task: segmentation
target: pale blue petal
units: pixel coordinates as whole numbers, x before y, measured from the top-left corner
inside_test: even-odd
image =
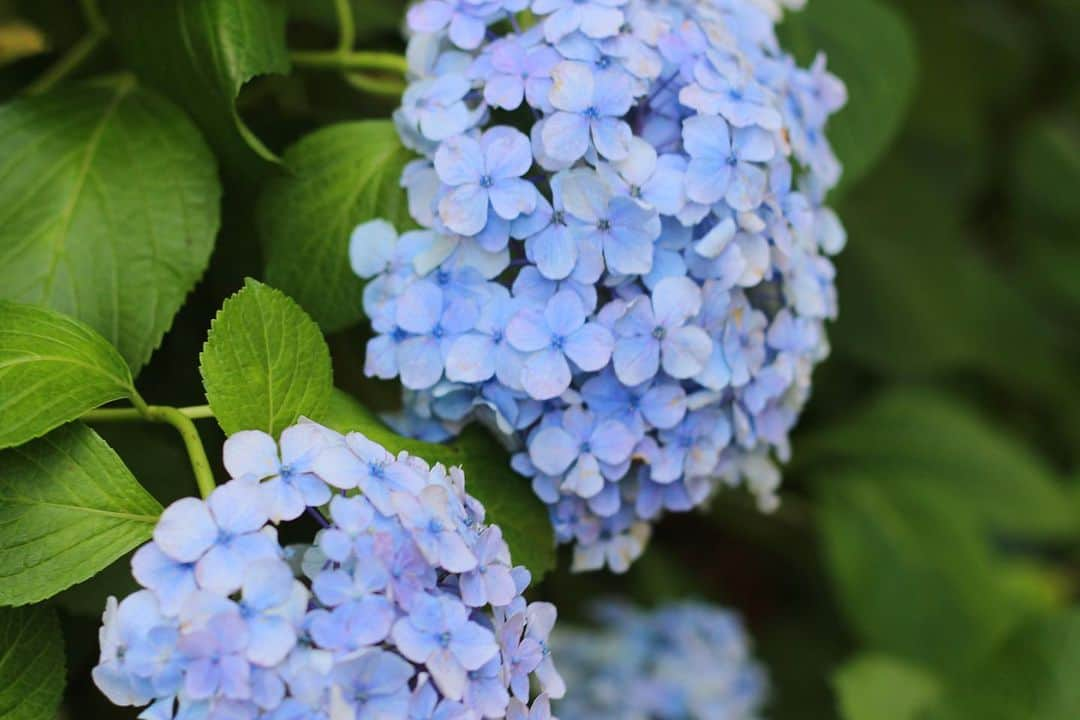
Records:
[[[579,451],[579,442],[562,428],[557,426],[551,426],[538,431],[529,442],[529,455],[534,466],[542,472],[551,476],[561,475],[571,464]]]
[[[537,400],[548,400],[559,396],[569,388],[571,380],[571,374],[569,366],[563,353],[554,349],[537,351],[525,361],[521,378],[522,386],[531,397]]]
[[[647,381],[654,377],[659,369],[660,359],[660,343],[650,335],[624,337],[616,342],[613,354],[613,363],[616,374],[622,382],[630,386],[638,385]]]
[[[604,368],[610,360],[615,342],[614,338],[610,330],[596,323],[588,323],[575,332],[564,341],[563,349],[567,356],[580,368],[588,372],[595,372]]]

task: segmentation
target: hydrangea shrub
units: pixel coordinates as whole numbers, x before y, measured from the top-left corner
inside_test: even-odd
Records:
[[[565,689],[546,644],[556,618],[555,606],[522,598],[531,576],[523,567],[514,567],[498,526],[484,524],[484,507],[466,492],[463,472],[401,453],[396,457],[357,432],[343,436],[311,421],[284,429],[279,442],[261,431],[241,431],[227,439],[223,459],[232,478],[204,500],[185,497],[166,508],[154,530],[153,539],[132,556],[132,574],[143,588],[119,602],[110,597],[100,634],[101,658],[92,675],[97,685],[116,705],[149,706],[139,717],[153,719],[377,720],[383,718],[438,720],[520,717],[550,718],[549,697],[561,697]],[[276,527],[309,512],[324,525],[310,545],[280,545]],[[533,701],[529,678],[535,677],[541,694]]]
[[[680,602],[647,612],[616,602],[597,605],[594,614],[600,626],[593,629],[561,627],[553,636],[552,643],[570,687],[565,698],[556,704],[557,713],[565,720],[584,718],[617,718],[621,720],[753,720],[760,717],[767,694],[767,680],[763,669],[753,660],[749,640],[739,618],[729,611],[698,602]]]
[[[780,46],[773,28],[782,8],[769,0],[490,0],[423,0],[408,12],[410,83],[394,118],[403,142],[421,155],[401,177],[417,229],[404,232],[379,219],[356,227],[351,244],[352,269],[368,282],[362,301],[376,335],[367,345],[366,375],[400,380],[406,391],[400,429],[430,439],[445,439],[476,419],[488,423],[517,451],[512,464],[548,505],[558,541],[575,544],[575,568],[625,570],[640,553],[658,516],[701,506],[719,487],[745,485],[765,511],[776,507],[780,474],[775,462],[790,457],[788,436],[810,394],[812,369],[829,354],[824,324],[837,314],[832,257],[846,244],[843,226],[824,200],[842,172],[825,136],[826,122],[846,101],[845,85],[826,71],[824,55],[803,69]]]

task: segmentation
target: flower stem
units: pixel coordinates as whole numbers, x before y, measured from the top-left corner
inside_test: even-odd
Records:
[[[347,53],[351,51],[355,45],[356,35],[356,27],[351,5],[349,0],[335,0],[335,10],[337,15],[339,30],[339,39],[338,50],[342,53]]]
[[[395,53],[371,51],[336,51],[293,51],[290,55],[293,62],[299,66],[319,69],[338,70],[373,70],[404,75],[408,67],[404,57]]]
[[[349,85],[359,90],[374,94],[399,97],[403,94],[405,87],[401,81],[376,78],[358,73],[346,73],[343,77]]]
[[[214,417],[211,409],[206,405],[182,408],[147,405],[138,393],[133,391],[130,397],[134,408],[108,408],[92,410],[81,417],[86,422],[109,422],[144,421],[170,425],[179,433],[185,445],[200,494],[205,499],[212,493],[216,486],[211,466],[201,439],[193,420]]]
[[[76,70],[101,44],[109,32],[95,0],[79,0],[87,25],[87,33],[40,76],[25,89],[25,93],[31,95],[43,94]]]

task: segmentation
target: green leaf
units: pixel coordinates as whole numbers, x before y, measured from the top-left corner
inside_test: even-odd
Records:
[[[358,39],[362,41],[372,39],[382,35],[399,36],[403,18],[408,4],[405,0],[380,0],[380,2],[370,2],[366,0],[349,0],[353,13]],[[322,26],[330,30],[337,30],[337,17],[334,6],[336,0],[288,0],[290,21],[301,20]]]
[[[1065,356],[1061,337],[1045,311],[1015,289],[967,234],[962,211],[937,175],[937,164],[920,156],[917,143],[910,148],[905,144],[901,152],[892,153],[871,178],[845,197],[840,210],[852,240],[837,261],[837,285],[843,311],[831,335],[836,351],[882,374],[897,377],[924,377],[967,371],[992,380],[1010,391],[1032,395],[1055,406],[1080,390],[1074,367]]]
[[[22,444],[82,415],[86,412],[107,402],[129,396],[133,391],[130,369],[115,348],[90,327],[62,314],[40,307],[0,301],[0,448]]]
[[[0,720],[48,720],[56,716],[66,681],[64,644],[55,610],[42,606],[21,608],[0,608]]]
[[[843,720],[919,720],[922,712],[933,705],[941,693],[941,687],[932,675],[918,667],[885,655],[865,654],[847,663],[834,674],[833,679]]]
[[[1075,609],[1061,614],[1040,618],[1017,628],[989,659],[975,669],[950,692],[941,712],[928,715],[931,720],[1015,720],[1019,718],[1043,720],[1074,720],[1080,716],[1080,683],[1075,682],[1080,673],[1080,611]]]
[[[846,82],[849,94],[849,105],[829,121],[827,133],[844,168],[841,188],[854,184],[872,167],[889,147],[903,125],[916,86],[917,58],[914,40],[905,19],[880,0],[812,0],[802,12],[788,12],[779,30],[784,47],[805,64],[811,62],[819,51],[826,52],[829,70]]]
[[[162,507],[141,487],[120,459],[98,435],[81,423],[73,423],[20,447],[0,451],[0,605],[20,605],[40,601],[90,577],[150,537]]]
[[[485,506],[487,522],[499,525],[511,549],[514,562],[527,566],[536,582],[555,566],[554,540],[546,508],[532,491],[528,481],[511,470],[507,452],[482,428],[474,426],[465,431],[457,440],[449,444],[436,444],[405,438],[393,432],[373,413],[344,392],[335,389],[325,412],[313,418],[340,432],[359,432],[394,453],[405,451],[432,464],[441,463],[447,466],[463,466],[465,473],[467,491]]]
[[[215,318],[200,357],[200,368],[208,401],[226,434],[248,429],[263,430],[275,436],[302,416],[316,417],[324,410],[332,389],[332,371],[329,351],[319,328],[292,299],[275,289],[248,278],[243,289],[227,300]]]
[[[391,121],[364,121],[328,127],[311,134],[286,151],[284,158],[289,174],[269,180],[257,207],[257,218],[267,263],[266,280],[296,299],[329,333],[356,323],[363,317],[361,304],[363,282],[349,268],[349,236],[358,223],[382,217],[403,230],[411,227],[405,195],[399,184],[403,168],[414,156],[401,145]]]
[[[990,530],[1039,538],[1073,536],[1080,528],[1080,513],[1070,504],[1064,483],[1038,455],[1009,434],[987,423],[978,413],[962,403],[933,390],[902,387],[878,396],[869,407],[807,438],[800,447],[799,462],[812,464],[841,461],[845,467],[858,467],[870,471],[908,471],[926,480],[926,491],[953,508],[954,512],[975,518]]]
[[[129,78],[70,87],[44,96],[18,100],[0,108],[0,298],[47,306],[85,322],[115,346],[135,371],[143,366],[159,343],[185,298],[206,267],[218,227],[220,188],[213,157],[193,125],[175,106],[154,93],[136,87]]]
[[[257,0],[249,2],[230,0],[107,0],[103,6],[114,41],[130,64],[142,78],[188,110],[230,169],[241,177],[248,171],[258,172],[277,159],[241,120],[236,108],[236,99],[243,85],[255,76],[274,73],[285,74],[290,68],[285,35],[286,12],[284,0]]]
[[[914,471],[885,470],[832,472],[818,483],[821,499],[818,521],[827,565],[837,597],[857,635],[872,649],[923,665],[944,674],[954,673],[979,661],[1029,610],[1003,581],[975,523],[926,491],[927,482]]]

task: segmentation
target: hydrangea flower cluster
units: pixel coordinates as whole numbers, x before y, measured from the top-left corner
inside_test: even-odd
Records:
[[[766,698],[767,683],[764,671],[752,659],[747,639],[739,619],[731,613],[705,604],[684,602],[646,613],[620,604],[604,604],[595,609],[601,628],[594,630],[560,628],[551,640],[571,689],[555,708],[564,720],[584,718],[618,718],[622,720],[750,720],[758,717]]]
[[[521,594],[531,581],[527,569],[514,566],[498,525],[485,525],[483,505],[466,493],[461,468],[434,467],[405,453],[395,456],[357,432],[344,436],[306,420],[283,431],[279,445],[265,432],[239,432],[228,439],[224,460],[233,479],[217,488],[206,501],[187,497],[166,508],[149,542],[134,554],[131,569],[143,589],[120,601],[109,599],[100,635],[101,657],[92,674],[96,685],[117,705],[148,706],[139,717],[154,720],[373,720],[399,718],[413,720],[550,719],[549,697],[561,698],[565,689],[546,645],[557,611],[548,603],[526,603]],[[324,524],[312,545],[281,547],[275,523],[296,519],[308,511]],[[543,691],[529,707],[532,675]]]
[[[376,335],[368,344],[365,373],[382,379],[399,378],[407,393],[399,429],[437,441],[476,419],[492,424],[518,453],[512,462],[549,506],[559,541],[576,543],[575,568],[624,570],[641,553],[653,520],[666,511],[685,511],[703,504],[719,486],[746,484],[766,511],[776,506],[780,474],[773,460],[789,458],[788,435],[810,393],[812,368],[829,353],[823,324],[837,313],[831,260],[846,242],[845,230],[823,200],[841,173],[824,133],[827,118],[847,101],[844,85],[825,70],[824,56],[803,70],[780,47],[773,28],[783,3],[773,0],[423,0],[409,11],[411,83],[394,118],[404,143],[422,155],[403,174],[411,215],[421,229],[401,234],[381,219],[357,227],[351,243],[351,266],[368,282],[362,302]]]

